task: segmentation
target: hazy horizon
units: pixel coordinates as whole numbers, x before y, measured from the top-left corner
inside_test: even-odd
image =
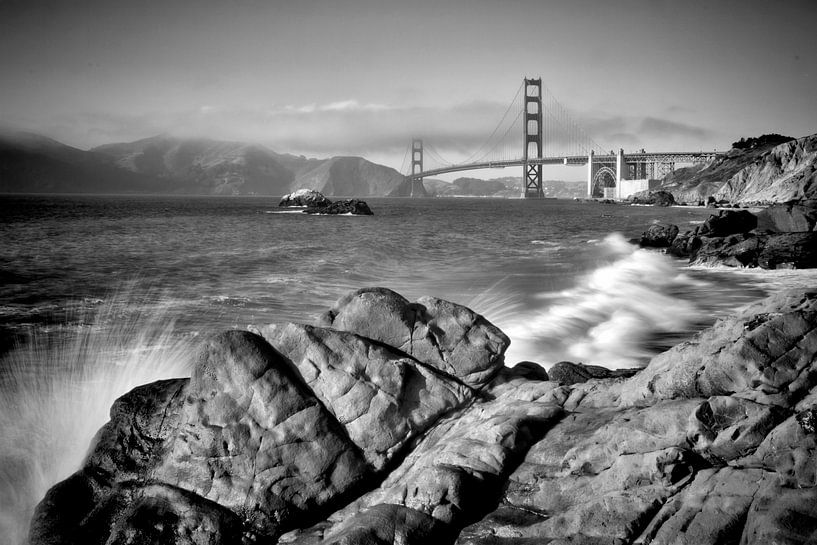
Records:
[[[817,132],[817,110],[814,103],[817,74],[811,59],[817,40],[809,25],[817,10],[813,2],[797,0],[778,2],[650,2],[631,0],[613,3],[516,0],[501,2],[464,0],[407,2],[364,0],[281,2],[242,1],[231,3],[184,0],[145,5],[116,0],[87,2],[0,0],[0,66],[3,76],[0,110],[5,125],[40,133],[81,149],[116,142],[127,142],[160,134],[259,143],[279,152],[314,157],[357,155],[399,169],[411,136],[421,136],[453,160],[468,157],[494,127],[525,76],[538,77],[595,141],[606,149],[724,149],[740,137],[775,132],[797,137]],[[472,173],[479,178],[510,173]]]

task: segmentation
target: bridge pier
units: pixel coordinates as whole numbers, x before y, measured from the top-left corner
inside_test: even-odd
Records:
[[[524,85],[525,89],[524,106],[525,116],[524,133],[523,180],[524,181],[524,198],[544,198],[542,179],[542,162],[531,163],[530,158],[542,159],[543,144],[542,135],[542,89],[541,78],[535,79],[524,78]],[[531,158],[531,144],[535,149]]]
[[[415,138],[412,141],[411,178],[411,197],[424,196],[426,191],[422,190],[419,190],[418,185],[422,186],[422,176],[417,176],[423,172],[423,140]]]

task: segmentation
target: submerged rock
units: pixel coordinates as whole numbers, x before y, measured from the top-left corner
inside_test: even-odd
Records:
[[[653,359],[644,370],[618,370],[561,362],[547,371],[532,362],[503,367],[507,338],[484,318],[462,306],[428,297],[412,303],[389,289],[371,288],[349,293],[320,318],[318,325],[284,324],[218,334],[203,340],[192,378],[161,381],[137,388],[116,401],[81,470],[47,492],[32,521],[30,543],[210,545],[260,543],[364,545],[585,543],[716,544],[807,543],[817,530],[817,436],[814,432],[817,401],[817,291],[786,292],[751,306]]]

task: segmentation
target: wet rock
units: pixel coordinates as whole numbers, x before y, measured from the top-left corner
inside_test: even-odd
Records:
[[[749,234],[737,234],[724,237],[698,237],[697,248],[690,256],[690,263],[694,265],[721,265],[733,267],[757,267],[759,258],[765,241],[765,237],[760,237]]]
[[[488,383],[504,364],[504,353],[510,342],[506,335],[480,315],[463,306],[432,297],[423,297],[412,303],[393,291],[383,288],[366,288],[354,292],[342,298],[326,313],[319,318],[318,325],[352,332],[395,347],[418,360],[434,367],[474,388],[479,388]]]
[[[483,515],[492,508],[507,474],[531,444],[540,438],[562,415],[561,407],[552,403],[517,399],[514,389],[497,392],[493,400],[476,404],[464,411],[443,420],[429,433],[377,489],[363,496],[335,516],[343,520],[364,508],[383,503],[405,506],[430,516],[440,522],[459,527]]]
[[[569,385],[586,382],[592,379],[600,379],[631,376],[638,372],[638,369],[619,369],[615,370],[600,366],[563,361],[555,364],[548,371],[549,380],[557,382],[564,385]]]
[[[337,215],[341,214],[358,215],[373,215],[372,211],[366,202],[358,199],[348,199],[322,205],[317,205],[311,206],[303,212],[310,214]]]
[[[817,416],[817,291],[785,292],[753,305],[659,356],[630,378],[605,369],[561,362],[547,372],[532,362],[494,369],[471,387],[462,379],[475,376],[464,363],[447,368],[456,350],[423,346],[429,327],[439,339],[449,335],[473,345],[463,353],[494,366],[502,350],[487,326],[462,306],[411,303],[387,289],[360,290],[342,299],[323,319],[340,329],[291,324],[257,327],[259,334],[232,331],[204,340],[193,377],[140,386],[116,402],[82,469],[50,490],[34,514],[31,544],[244,544],[255,542],[305,545],[485,544],[745,544],[810,542],[817,528]]]
[[[757,258],[757,262],[760,267],[767,269],[801,269],[817,267],[817,232],[805,232],[803,233],[787,233],[767,236],[764,244]]]
[[[655,191],[642,191],[633,196],[628,199],[631,204],[651,205],[660,206],[671,206],[675,204],[675,198],[673,194],[667,191],[661,190]]]
[[[152,473],[155,479],[189,491],[243,515],[248,524],[261,534],[273,537],[292,526],[316,515],[366,480],[369,469],[357,446],[349,440],[347,433],[312,393],[288,361],[258,336],[247,332],[231,331],[212,338],[204,344],[185,396],[179,427],[161,463]]]
[[[542,366],[537,363],[529,361],[522,361],[513,366],[511,370],[514,376],[536,381],[546,381],[550,379],[548,373]]]
[[[626,391],[622,392],[622,402],[633,404],[678,397],[706,397],[718,395],[739,395],[747,399],[789,407],[810,388],[814,353],[817,354],[817,292],[779,294],[746,309],[737,315],[719,320],[710,328],[694,336],[692,340],[680,344],[654,358],[647,367],[630,380]]]
[[[344,427],[349,437],[360,449],[369,463],[377,470],[382,470],[407,443],[430,427],[441,416],[473,399],[474,394],[471,389],[398,351],[348,332],[296,324],[260,328],[260,333],[295,365],[308,386],[321,402]]]
[[[669,247],[678,234],[679,230],[676,225],[658,223],[650,226],[642,235],[640,241],[640,246],[651,247]]]
[[[321,193],[315,190],[309,189],[300,189],[282,197],[278,207],[311,207],[322,208],[329,205],[333,202],[327,198]]]
[[[808,409],[797,413],[796,418],[797,422],[805,433],[814,434],[817,430],[817,410],[813,409]]]
[[[759,230],[766,230],[779,233],[790,232],[803,232],[814,231],[817,226],[817,200],[804,200],[772,205],[757,213]]]
[[[678,495],[663,505],[639,538],[639,543],[668,544],[703,544],[740,543],[745,527],[751,524],[748,514],[755,497],[763,494],[768,488],[776,485],[775,475],[759,469],[739,469],[726,467],[718,469],[705,469],[699,472],[692,483]]]
[[[702,238],[698,237],[696,231],[686,231],[685,233],[677,235],[673,240],[667,251],[670,254],[682,258],[689,258],[697,253],[702,244]]]
[[[749,232],[757,227],[757,216],[746,210],[721,210],[718,215],[711,215],[700,228],[699,235],[710,237],[724,237],[729,235],[745,233]]]

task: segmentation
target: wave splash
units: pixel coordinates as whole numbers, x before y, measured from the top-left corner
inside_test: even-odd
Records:
[[[692,326],[700,321],[700,312],[696,305],[682,296],[691,290],[706,289],[706,283],[691,278],[669,258],[656,252],[638,248],[627,242],[621,234],[613,233],[598,244],[597,268],[578,278],[574,287],[558,292],[541,292],[535,296],[537,303],[534,309],[514,312],[512,317],[498,320],[498,324],[513,341],[505,358],[509,365],[524,360],[536,361],[547,367],[559,361],[566,360],[614,368],[644,366],[653,355],[671,346],[693,331]]]
[[[69,317],[69,324],[55,332],[41,331],[31,334],[0,360],[0,467],[0,545],[16,545],[25,541],[34,508],[51,486],[64,479],[79,468],[96,433],[107,420],[113,401],[136,386],[161,379],[190,376],[193,337],[178,335],[166,305],[148,304],[124,293],[99,304],[93,313]]]

